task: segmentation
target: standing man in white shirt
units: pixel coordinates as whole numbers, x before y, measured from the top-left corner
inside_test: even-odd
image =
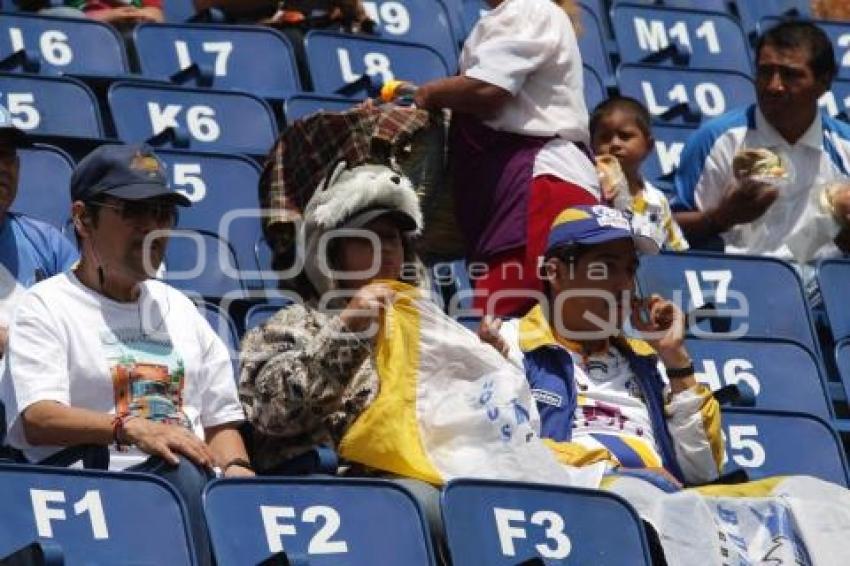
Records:
[[[167,185],[163,163],[144,145],[100,146],[79,163],[71,179],[73,221],[82,256],[73,270],[36,284],[21,299],[10,328],[7,362],[0,389],[0,398],[6,407],[10,445],[21,450],[29,462],[49,464],[80,445],[110,447],[109,468],[155,473],[175,485],[185,498],[201,564],[211,561],[200,500],[201,490],[215,467],[226,476],[254,475],[238,427],[243,420],[228,349],[186,296],[151,277],[163,260],[168,232],[177,221],[177,206],[188,206],[190,201]]]
[[[832,118],[818,108],[818,99],[828,91],[837,70],[833,48],[826,34],[814,24],[794,21],[782,23],[767,31],[759,40],[756,50],[756,81],[757,104],[735,110],[705,124],[691,136],[683,150],[675,181],[679,203],[689,209],[676,214],[676,219],[691,242],[721,234],[727,252],[766,255],[787,259],[795,258],[792,242],[799,236],[805,238],[813,215],[817,216],[818,193],[831,182],[847,178],[850,173],[850,125]],[[789,164],[788,179],[775,185],[749,179],[737,180],[733,171],[733,159],[741,149],[768,148]],[[818,248],[805,255],[837,255],[836,243],[845,251],[850,251],[842,218],[835,218]],[[804,245],[812,249],[811,241]]]

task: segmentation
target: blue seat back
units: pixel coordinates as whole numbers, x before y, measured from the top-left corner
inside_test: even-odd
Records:
[[[173,230],[169,241],[164,262],[165,269],[162,279],[170,285],[186,293],[207,298],[240,295],[244,289],[240,274],[239,265],[232,247],[225,241],[213,234],[192,230]]]
[[[458,46],[447,7],[441,1],[427,0],[364,0],[363,5],[367,15],[376,22],[379,37],[429,46],[439,53],[446,64],[450,74],[454,74],[457,70],[458,56]]]
[[[319,111],[343,111],[348,109],[360,102],[359,100],[340,97],[324,96],[308,94],[300,94],[288,98],[285,102],[284,109],[284,114],[288,125],[292,124],[295,120]]]
[[[607,98],[607,93],[602,80],[597,73],[590,67],[584,64],[583,68],[585,104],[590,112],[599,104]]]
[[[606,79],[612,75],[612,70],[603,28],[595,13],[583,4],[579,4],[581,23],[584,32],[577,38],[583,63],[591,67],[602,77]]]
[[[204,492],[204,509],[215,555],[219,564],[257,564],[276,554],[285,551],[291,562],[295,558],[316,566],[346,564],[350,565],[399,564],[414,566],[434,564],[427,527],[416,503],[405,490],[393,483],[377,480],[294,478],[258,478],[250,480],[211,481]]]
[[[142,75],[155,79],[168,80],[176,73],[196,63],[212,77],[212,88],[227,90],[241,90],[261,97],[281,99],[301,89],[293,51],[287,38],[276,30],[266,27],[254,26],[216,25],[142,24],[135,28],[133,35]]]
[[[656,123],[652,127],[652,133],[655,140],[654,150],[642,164],[642,172],[645,178],[662,190],[669,193],[675,192],[673,188],[673,174],[679,165],[681,153],[688,138],[695,130],[696,126],[672,125],[660,125]]]
[[[747,75],[751,74],[751,63],[746,39],[737,21],[730,16],[708,11],[666,8],[621,4],[612,8],[612,23],[622,62],[637,63],[671,45],[678,45],[681,50],[690,53],[688,67],[697,69],[738,71]],[[667,59],[659,64],[675,65]]]
[[[442,511],[450,555],[454,564],[492,566],[525,564],[534,559],[544,559],[546,564],[629,564],[634,565],[651,564],[641,522],[636,513],[625,501],[612,493],[559,486],[465,479],[451,481],[444,489],[442,497]],[[616,533],[616,544],[612,544],[612,533]]]
[[[748,105],[756,101],[753,83],[749,77],[741,73],[725,71],[710,71],[666,68],[657,66],[626,64],[618,68],[617,81],[622,94],[636,98],[644,104],[654,119],[660,119],[663,114],[678,104],[688,104],[691,116],[683,114],[664,120],[670,123],[697,123],[702,120],[717,117],[734,108]]]
[[[167,2],[163,2],[162,8],[163,8],[165,19],[168,22],[181,23],[187,21],[195,15],[196,11],[193,0],[168,0]]]
[[[0,60],[22,49],[39,60],[39,73],[50,74],[120,75],[129,72],[127,57],[121,38],[112,26],[89,19],[72,19],[18,13],[3,15],[0,19]]]
[[[843,385],[845,392],[845,396],[850,390],[850,338],[846,338],[835,345],[835,362],[839,378]]]
[[[760,21],[764,18],[791,15],[797,15],[807,17],[811,15],[811,9],[810,0],[735,0],[742,26],[746,33],[753,33],[760,27]]]
[[[636,4],[657,5],[666,7],[681,8],[691,8],[696,6],[701,10],[714,12],[724,14],[729,13],[727,0],[702,0],[698,3],[688,0],[613,0],[613,5],[624,4]]]
[[[25,465],[0,464],[0,497],[3,501],[0,524],[0,558],[38,539],[56,543],[61,547],[66,564],[120,564],[130,560],[138,564],[192,565],[196,563],[183,504],[171,485],[153,476],[128,472],[97,472]]]
[[[836,79],[832,81],[830,90],[822,96],[819,102],[820,106],[826,110],[830,116],[837,117],[843,117],[846,121],[849,114],[850,116],[850,80],[842,80]]]
[[[463,30],[462,37],[466,38],[474,27],[483,14],[489,11],[490,7],[484,0],[460,0],[462,3],[462,14]]]
[[[110,87],[108,93],[109,106],[115,125],[118,138],[125,142],[140,142],[160,133],[170,127],[178,129],[187,137],[190,149],[197,151],[221,151],[265,155],[275,141],[277,128],[274,117],[268,105],[262,100],[252,95],[237,92],[157,86],[139,83],[117,82]]]
[[[719,311],[713,319],[700,323],[688,324],[688,333],[699,338],[731,339],[743,337],[762,339],[782,339],[798,343],[813,353],[818,351],[811,317],[799,277],[792,267],[784,262],[770,258],[703,253],[675,254],[664,254],[643,257],[638,272],[638,283],[643,296],[657,293],[681,305],[686,313],[711,302]],[[719,327],[722,322],[728,322],[728,328]]]
[[[322,31],[311,31],[306,35],[305,45],[308,63],[315,92],[334,95],[341,88],[356,81],[365,75],[376,85],[395,79],[409,81],[420,84],[448,75],[448,67],[437,52],[429,47],[418,45]],[[363,97],[367,94],[365,89],[347,95]]]
[[[809,475],[844,486],[848,485],[846,460],[842,446],[837,434],[827,422],[811,415],[801,413],[731,409],[723,409],[723,426],[726,442],[727,458],[726,471],[742,467],[752,480],[778,475]]]
[[[606,3],[604,0],[580,0],[581,5],[582,5],[592,13],[600,24],[604,32],[606,38],[610,37],[610,27],[608,24],[608,17]]]
[[[837,342],[850,336],[850,309],[848,309],[848,289],[850,289],[850,260],[825,260],[819,263],[817,270],[817,281],[833,340]]]
[[[832,419],[830,403],[818,363],[811,352],[794,343],[774,341],[769,342],[744,340],[726,341],[689,339],[687,343],[688,350],[694,360],[698,380],[709,385],[714,391],[726,385],[741,384],[750,388],[755,394],[755,408],[761,409],[795,411],[811,414],[825,420]]]
[[[29,133],[37,134],[93,138],[103,138],[102,122],[94,94],[86,85],[74,79],[54,77],[0,73],[0,104],[6,106],[12,116],[13,123],[19,128]]]
[[[49,223],[61,230],[71,215],[70,209],[71,205],[69,186],[74,164],[72,160],[64,151],[52,146],[39,144],[32,147],[17,150],[20,160],[20,172],[17,195],[12,205],[11,209]]]
[[[254,243],[261,233],[261,220],[257,192],[260,170],[256,162],[243,156],[235,155],[190,152],[175,150],[158,150],[157,155],[165,162],[173,186],[192,200],[192,206],[180,209],[179,228],[201,230],[216,234],[232,246],[240,266],[250,270],[254,263]],[[246,272],[244,279],[249,281],[254,279]]]

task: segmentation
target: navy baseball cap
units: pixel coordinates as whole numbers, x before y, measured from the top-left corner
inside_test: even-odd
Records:
[[[0,105],[0,140],[8,141],[14,143],[20,142],[24,139],[25,135],[23,131],[14,126],[11,115],[7,109],[2,105]]]
[[[102,194],[126,200],[141,200],[155,198],[169,198],[176,204],[183,206],[190,206],[191,202],[186,196],[174,190],[168,183],[165,166],[148,144],[133,144],[129,145],[104,145],[97,148],[80,161],[73,173],[70,185],[72,201],[90,201]]]
[[[558,247],[575,244],[593,245],[621,239],[633,239],[637,251],[643,253],[654,254],[659,252],[658,243],[650,237],[638,234],[633,231],[629,222],[623,214],[617,210],[603,205],[587,205],[564,209],[556,218],[551,228],[546,248],[547,254]]]

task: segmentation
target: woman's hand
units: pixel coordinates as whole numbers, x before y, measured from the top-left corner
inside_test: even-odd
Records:
[[[383,283],[370,283],[359,289],[351,299],[346,307],[340,314],[340,320],[347,330],[353,333],[366,335],[373,340],[377,335],[378,323],[387,306],[394,301],[395,291]]]

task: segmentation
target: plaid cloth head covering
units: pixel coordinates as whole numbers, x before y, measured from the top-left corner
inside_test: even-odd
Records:
[[[268,155],[259,183],[259,202],[268,213],[263,226],[267,240],[280,244],[281,231],[269,228],[273,226],[289,225],[301,218],[301,214],[316,188],[339,160],[345,160],[349,167],[370,163],[396,165],[404,170],[405,154],[413,151],[413,136],[427,127],[432,119],[427,111],[398,106],[360,106],[341,112],[320,112],[296,121],[282,133]]]

